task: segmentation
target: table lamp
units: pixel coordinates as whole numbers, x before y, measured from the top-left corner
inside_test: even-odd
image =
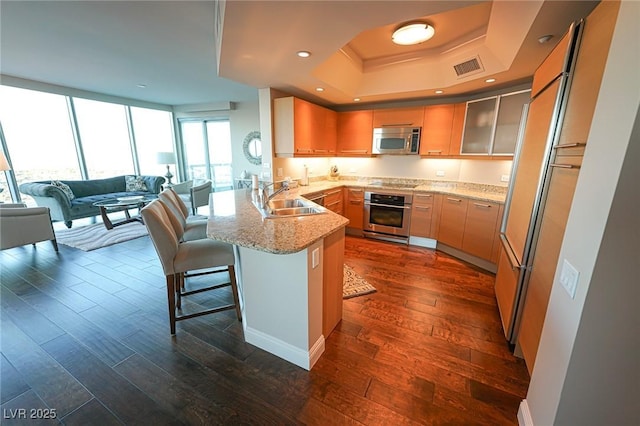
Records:
[[[171,186],[172,184],[171,180],[173,175],[170,171],[170,165],[175,163],[175,154],[172,152],[157,152],[156,159],[158,164],[165,164],[168,172],[164,175],[167,179],[167,185]]]

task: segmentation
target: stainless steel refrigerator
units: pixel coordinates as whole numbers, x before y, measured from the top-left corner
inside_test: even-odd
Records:
[[[506,339],[512,344],[516,345],[521,315],[527,291],[543,209],[547,194],[553,148],[557,144],[571,79],[580,39],[582,23],[575,23],[537,70],[534,76],[530,102],[523,112],[527,116],[521,129],[512,168],[510,184],[505,203],[505,208],[500,237],[502,245],[496,276],[495,291]]]

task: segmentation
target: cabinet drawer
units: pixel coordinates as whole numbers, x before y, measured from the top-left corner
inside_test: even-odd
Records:
[[[324,207],[336,213],[341,214],[343,213],[342,188],[330,190],[324,192]]]
[[[423,193],[414,193],[413,198],[413,205],[429,205],[433,204],[433,194]]]
[[[363,200],[364,198],[364,189],[362,188],[345,188],[346,199],[349,200]]]

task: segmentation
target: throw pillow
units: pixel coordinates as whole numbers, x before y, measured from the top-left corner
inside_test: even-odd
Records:
[[[58,180],[51,180],[51,185],[56,187],[62,190],[69,200],[69,201],[74,200],[75,196],[73,192],[69,186],[62,182]]]
[[[126,192],[149,191],[144,180],[141,176],[126,176]]]

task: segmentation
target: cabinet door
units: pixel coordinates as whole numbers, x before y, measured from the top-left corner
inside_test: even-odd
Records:
[[[316,105],[315,119],[318,124],[318,128],[317,132],[314,136],[312,144],[313,153],[317,156],[335,156],[336,152],[337,130],[337,112]]]
[[[440,219],[438,241],[451,247],[461,249],[462,247],[468,202],[468,199],[450,196],[443,197]]]
[[[452,125],[451,136],[449,150],[450,155],[454,155],[457,156],[461,154],[462,141],[466,111],[466,103],[460,103],[454,105],[454,113]]]
[[[473,200],[469,200],[463,237],[462,250],[467,253],[487,260],[491,259],[495,233],[495,229],[498,217],[500,204]]]
[[[419,127],[423,126],[424,107],[417,107],[415,108],[405,108],[385,109],[373,110],[373,127],[376,128],[388,126]]]
[[[533,370],[540,338],[557,265],[565,229],[582,160],[582,156],[566,156],[552,163],[561,167],[552,167],[548,195],[542,215],[542,220],[536,247],[519,330],[518,338],[529,372]]]
[[[492,155],[513,155],[515,150],[517,139],[522,117],[523,106],[529,102],[530,98],[530,90],[518,93],[508,94],[500,97],[495,132],[493,140]]]
[[[370,156],[372,147],[373,135],[373,110],[363,110],[361,111],[354,111],[337,113],[337,156]]]
[[[551,82],[559,76],[564,69],[565,63],[565,59],[568,49],[571,44],[571,34],[569,31],[559,42],[556,46],[535,72],[533,80],[531,98],[535,97],[540,92]]]
[[[346,187],[344,189],[344,216],[351,220],[347,227],[359,230],[363,230],[364,198],[364,188]]]
[[[493,134],[497,101],[497,97],[492,97],[486,99],[468,102],[463,136],[461,154],[481,154],[488,155],[489,153]]]
[[[499,211],[494,234],[492,252],[490,260],[493,263],[497,264],[499,260],[500,254],[501,245],[500,236],[500,231],[504,214],[504,205],[500,205]]]
[[[317,110],[313,104],[294,97],[293,106],[293,119],[294,155],[312,155],[314,139],[321,128],[316,118]]]
[[[419,237],[430,238],[431,236],[431,225],[433,213],[433,194],[415,193],[413,199],[410,227],[410,235]]]
[[[424,109],[423,126],[421,135],[420,150],[420,155],[438,156],[450,154],[450,149],[453,119],[454,115],[454,104],[427,106]],[[456,151],[455,155],[459,154]]]

